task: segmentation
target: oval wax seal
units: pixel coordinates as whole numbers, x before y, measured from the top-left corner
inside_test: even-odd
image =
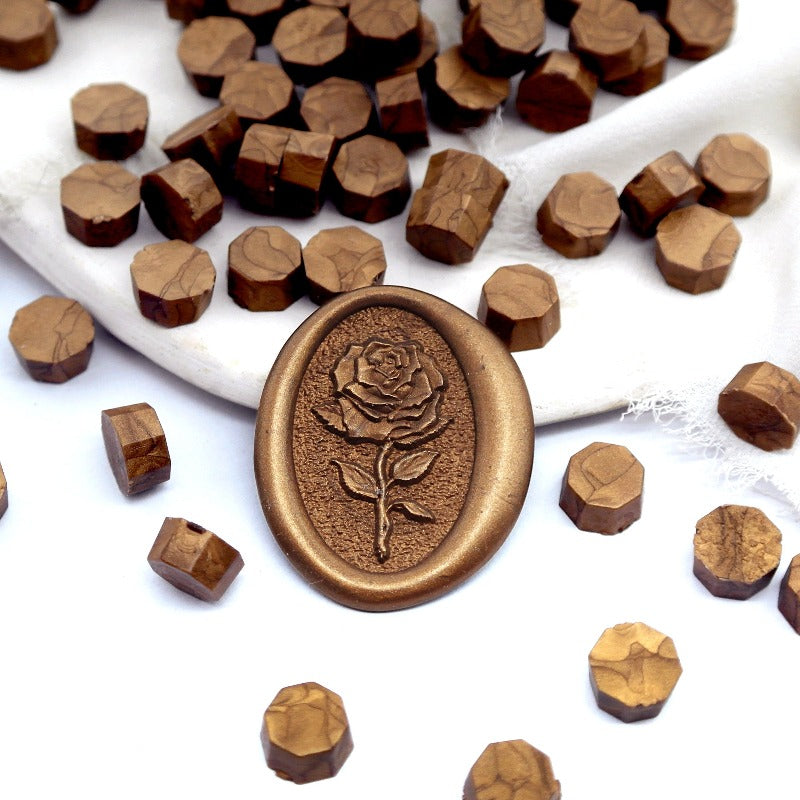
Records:
[[[284,345],[266,381],[258,413],[255,437],[256,478],[263,510],[276,541],[302,576],[317,589],[340,603],[363,610],[394,610],[430,600],[457,586],[489,560],[510,532],[525,499],[532,469],[534,432],[531,405],[522,375],[502,342],[476,319],[437,297],[407,288],[379,286],[354,291],[330,301],[303,323]]]

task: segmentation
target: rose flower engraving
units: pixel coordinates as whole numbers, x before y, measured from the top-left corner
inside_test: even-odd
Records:
[[[358,344],[351,344],[332,370],[333,398],[313,408],[313,412],[327,428],[352,443],[372,442],[378,447],[371,473],[361,465],[346,461],[332,460],[338,469],[342,486],[352,497],[373,503],[375,507],[374,551],[379,562],[384,563],[390,557],[390,539],[392,531],[391,512],[400,512],[411,519],[422,522],[436,521],[433,512],[422,504],[401,495],[401,485],[417,483],[427,475],[439,455],[439,451],[419,446],[438,436],[452,420],[442,418],[440,408],[447,382],[434,358],[426,352],[421,344],[408,338],[396,342],[377,336]],[[412,452],[391,453],[396,448]]]

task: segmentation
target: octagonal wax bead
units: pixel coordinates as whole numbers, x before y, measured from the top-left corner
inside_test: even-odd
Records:
[[[722,49],[728,41],[733,30],[736,13],[735,0],[668,0],[663,22],[670,35],[670,49],[672,54],[680,58],[696,60],[705,59]]]
[[[771,180],[771,169],[769,153],[761,144],[747,134],[736,133],[717,135],[700,152],[695,167],[706,188],[699,202],[732,216],[743,216],[751,214],[767,198]]]
[[[510,90],[509,78],[483,75],[472,68],[462,55],[458,46],[453,46],[434,59],[435,71],[434,78],[428,89],[428,108],[430,116],[439,126],[446,130],[456,132],[485,123],[491,114],[507,100]]]
[[[249,227],[231,243],[228,252],[228,293],[238,305],[251,311],[278,311],[286,308],[306,293],[306,281],[301,246],[298,240],[284,229],[277,226]]]
[[[0,519],[8,509],[8,499],[7,482],[1,464],[0,465]]]
[[[800,554],[797,554],[791,561],[781,582],[778,601],[778,607],[783,616],[796,632],[800,635]]]
[[[559,505],[579,529],[604,534],[615,534],[624,530],[641,517],[644,473],[644,467],[625,446],[596,442],[571,456],[562,483]]]
[[[213,227],[222,218],[223,198],[211,175],[193,159],[185,158],[171,163],[145,174],[142,178],[141,187],[142,200],[156,228],[168,238],[193,242]]]
[[[382,284],[386,267],[386,259],[383,246],[380,240],[353,225],[321,230],[311,238],[303,249],[303,255],[310,299],[319,305],[340,294],[369,286]]]
[[[657,224],[671,211],[679,206],[696,202],[703,191],[703,184],[698,175],[680,153],[674,150],[666,153],[653,161],[642,170],[625,186],[619,200],[621,208],[626,214],[633,229],[642,236],[652,236],[655,232]]]
[[[215,268],[207,252],[182,240],[174,240],[148,245],[135,255],[130,270],[135,299],[143,316],[165,327],[170,328],[195,322],[202,314],[210,303],[216,276]]]
[[[263,62],[249,61],[225,75],[219,97],[220,102],[233,108],[239,120],[240,125],[244,131],[255,123],[264,123],[278,125],[296,123],[298,113],[299,103],[293,82],[280,66]]]
[[[379,117],[383,136],[392,141],[405,151],[420,147],[426,147],[429,143],[427,117],[418,76],[415,71],[379,80],[375,86]]]
[[[477,317],[485,324],[506,344],[510,351],[517,351],[542,348],[560,328],[560,303],[555,281],[549,274],[529,264],[500,267],[483,286]]]
[[[244,565],[242,557],[238,551],[218,536],[199,525],[182,518],[168,518],[164,522],[148,555],[148,563],[159,576],[177,588],[204,601],[218,601],[229,587]]]
[[[270,42],[276,26],[281,17],[287,12],[288,0],[224,0],[229,15],[241,19],[255,35],[257,44],[262,45]]]
[[[510,77],[530,66],[537,51],[544,41],[545,23],[544,9],[541,0],[517,0],[513,3],[506,0],[481,0],[462,21],[462,54],[481,73]]]
[[[282,155],[277,177],[277,207],[280,213],[295,217],[310,216],[319,213],[324,199],[323,194],[335,144],[335,138],[330,134],[305,131],[290,131]]]
[[[590,682],[598,707],[626,723],[652,718],[658,715],[669,698],[682,672],[682,668],[672,639],[642,622],[619,624],[605,630],[589,653]]]
[[[81,165],[63,178],[60,187],[60,198],[66,229],[74,237],[88,246],[97,247],[115,246],[135,233],[138,225],[140,206],[140,178],[113,162],[95,162]]]
[[[309,6],[296,9],[283,17],[275,29],[272,42],[283,68],[296,84],[311,85],[333,75],[342,74],[348,66],[347,45],[347,19],[339,9],[319,6]]]
[[[718,413],[730,428],[739,438],[767,451],[792,447],[797,437],[800,426],[800,381],[794,374],[769,362],[759,362],[744,366],[721,392],[718,399]]]
[[[655,239],[656,262],[666,282],[673,287],[689,293],[696,294],[720,288],[727,277],[741,242],[741,237],[731,217],[713,209],[698,205],[691,205],[671,212],[657,224]]]
[[[164,432],[155,410],[148,403],[139,403],[105,410],[101,414],[101,427],[105,447],[112,472],[123,495],[129,496],[146,491],[170,478],[171,470],[171,460]]]
[[[406,61],[417,55],[421,47],[422,25],[419,0],[350,0],[348,16],[348,47],[352,49],[354,61],[361,74],[386,76]]]
[[[43,296],[16,311],[9,332],[9,339],[20,362],[34,380],[51,383],[63,383],[81,373],[87,368],[92,351],[95,332],[93,320],[78,302],[68,298],[49,296]]]
[[[74,130],[78,147],[95,158],[103,160],[123,160],[137,152],[143,145],[148,125],[149,111],[147,99],[144,94],[123,83],[90,84],[71,98],[71,107]]]
[[[561,800],[560,782],[555,779],[550,758],[544,753],[522,739],[492,743],[487,746],[470,770],[464,785],[463,800],[488,800],[511,797],[527,800]]]
[[[371,135],[365,135],[342,144],[333,165],[333,185],[331,191],[333,201],[342,215],[370,223],[375,223],[399,214],[404,210],[410,196],[410,183],[408,161],[398,146],[393,142]]]
[[[178,46],[178,57],[185,72],[201,96],[218,97],[225,75],[253,58],[255,47],[255,36],[241,20],[230,17],[210,16],[191,21],[182,34]]]
[[[415,73],[419,79],[421,87],[429,85],[432,78],[434,61],[439,52],[439,38],[436,24],[425,14],[421,12],[421,39],[419,51],[415,56],[404,62],[393,70],[392,75]]]
[[[625,96],[634,96],[642,94],[663,82],[666,63],[669,53],[669,35],[656,18],[650,15],[641,15],[644,23],[645,52],[642,64],[633,74],[617,80],[604,83],[603,89]]]
[[[597,255],[604,251],[617,231],[620,223],[620,208],[615,189],[612,185],[592,172],[578,172],[564,175],[556,183],[539,208],[537,214],[537,228],[546,244],[568,258],[579,258]]]
[[[521,118],[530,125],[547,132],[561,132],[586,123],[589,119],[598,84],[596,76],[583,64],[578,56],[567,51],[553,50],[537,58],[530,70],[521,79],[517,89],[516,108]]]
[[[314,681],[282,688],[264,712],[261,736],[262,745],[267,764],[281,778],[301,784],[333,777],[337,774],[352,751],[353,743],[348,720],[341,697]]]
[[[333,135],[337,144],[364,134],[375,125],[375,113],[373,103],[364,86],[358,81],[332,76],[312,86],[307,89],[300,104],[300,115],[309,131]]]
[[[645,53],[645,38],[643,16],[634,4],[625,0],[584,0],[570,21],[569,49],[579,55],[592,70],[598,74],[601,84],[619,80],[635,73],[643,65]]]
[[[781,532],[758,508],[738,505],[724,505],[707,514],[697,522],[694,540],[694,561],[693,572],[710,593],[718,597],[742,600],[747,599],[767,586],[778,567],[781,555]]]
[[[19,71],[31,69],[49,61],[58,43],[58,37],[54,17],[47,4],[38,0],[4,0],[0,7],[0,68],[10,69]]]

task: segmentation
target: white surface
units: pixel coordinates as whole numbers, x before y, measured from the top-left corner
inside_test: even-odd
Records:
[[[797,749],[790,725],[800,699],[797,671],[799,639],[776,609],[778,580],[800,544],[798,523],[781,515],[786,506],[752,492],[734,491],[712,478],[702,455],[681,453],[676,440],[650,421],[608,415],[539,429],[531,494],[509,539],[489,566],[457,591],[425,607],[375,616],[338,607],[303,584],[273,543],[258,505],[251,465],[254,413],[189,386],[101,331],[88,371],[61,387],[35,383],[23,372],[7,342],[0,344],[0,457],[9,483],[10,509],[0,522],[2,657],[0,661],[0,796],[22,800],[59,796],[213,800],[228,796],[242,800],[459,798],[468,769],[488,742],[521,736],[550,754],[566,798],[618,800],[724,797],[728,800],[792,796]],[[315,679],[343,695],[356,748],[336,779],[300,787],[281,781],[264,765],[259,738],[261,714],[281,686]],[[588,684],[586,656],[605,626],[642,619],[673,637],[685,670],[672,697],[656,720],[626,726],[596,709]],[[784,555],[779,573],[765,591],[743,603],[712,598],[691,574],[695,520],[724,501],[758,504],[784,532]],[[596,439],[626,444],[646,467],[644,514],[628,531],[610,538],[578,531],[557,506],[562,473],[570,455]],[[178,592],[149,570],[145,557],[165,516],[185,516],[215,531],[242,551],[246,566],[218,606],[208,606]],[[133,500],[120,495],[106,461],[100,430],[101,409],[144,400],[156,406],[174,459],[171,481]],[[16,309],[47,290],[47,286],[0,245],[0,326],[6,329]]]

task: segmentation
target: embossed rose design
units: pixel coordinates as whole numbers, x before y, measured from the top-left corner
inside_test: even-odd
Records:
[[[327,428],[353,443],[372,442],[379,446],[372,474],[362,466],[349,462],[333,460],[339,470],[342,486],[352,497],[374,503],[376,507],[375,552],[381,564],[389,558],[389,539],[392,529],[390,512],[399,511],[419,522],[436,521],[433,513],[420,503],[397,496],[396,487],[420,481],[430,470],[440,453],[429,448],[407,453],[390,460],[390,451],[395,447],[411,450],[441,433],[451,420],[440,417],[440,406],[448,383],[435,360],[420,343],[407,338],[401,341],[394,341],[381,337],[373,337],[364,342],[350,345],[332,370],[333,398],[314,407],[312,411]]]

